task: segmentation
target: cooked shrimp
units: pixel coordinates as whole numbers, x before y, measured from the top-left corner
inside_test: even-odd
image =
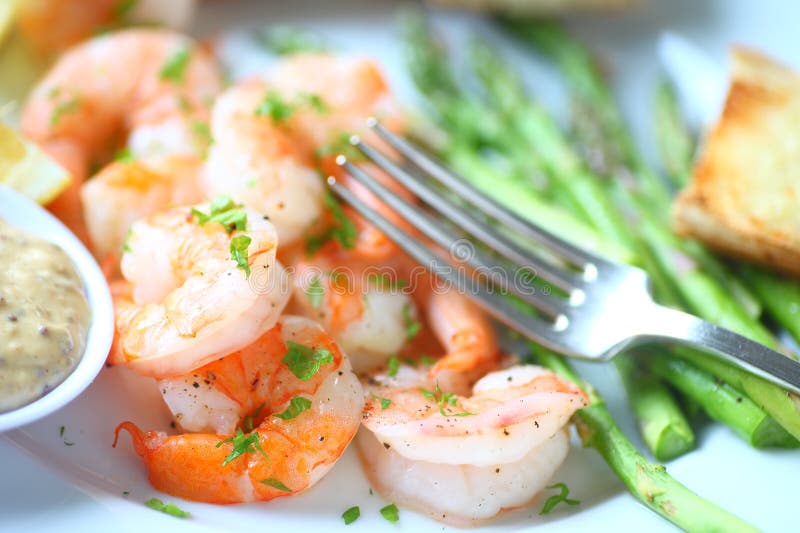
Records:
[[[276,91],[284,101],[290,104],[312,98],[317,98],[320,105],[298,105],[287,123],[310,157],[314,157],[314,151],[340,139],[342,135],[359,134],[369,135],[366,125],[366,119],[372,116],[379,117],[388,128],[395,130],[403,130],[403,122],[397,106],[391,94],[388,82],[375,62],[366,58],[318,54],[298,54],[282,60],[264,76],[270,89]]]
[[[461,526],[475,525],[492,517],[504,510],[528,504],[545,485],[569,452],[568,437],[565,427],[574,412],[587,405],[586,395],[578,387],[541,368],[533,366],[515,366],[488,374],[475,384],[469,397],[453,395],[431,380],[425,372],[416,370],[416,381],[407,366],[393,378],[383,375],[373,376],[366,391],[369,395],[362,420],[364,428],[357,439],[362,460],[372,485],[387,499],[426,514],[437,520]]]
[[[163,377],[185,374],[217,358],[247,346],[275,324],[288,298],[288,291],[281,286],[283,268],[275,257],[277,240],[274,227],[255,212],[238,208],[229,199],[200,205],[173,208],[132,224],[121,266],[123,276],[131,285],[129,299],[123,290],[115,302],[116,322],[121,352],[131,368],[142,374]],[[231,229],[211,220],[201,225],[200,212],[208,215],[216,212],[246,219],[246,230],[227,232]]]
[[[168,27],[181,29],[188,25],[195,8],[195,0],[173,0],[167,3],[160,0],[137,0],[133,1],[109,0],[28,0],[20,3],[17,22],[23,36],[39,53],[50,54],[59,52],[66,48],[102,31],[128,24],[143,23],[164,25]]]
[[[84,184],[81,191],[82,202],[85,207],[84,217],[95,255],[101,259],[110,255],[121,255],[123,245],[133,222],[146,217],[160,210],[178,205],[187,205],[199,202],[203,199],[197,183],[197,176],[200,160],[196,158],[174,157],[161,161],[157,168],[140,161],[113,162]]]
[[[208,117],[208,105],[221,88],[221,77],[217,66],[208,53],[196,46],[189,38],[166,30],[136,29],[107,34],[86,42],[65,53],[30,95],[22,112],[21,123],[23,133],[39,144],[73,174],[73,184],[50,208],[80,236],[87,238],[80,216],[79,190],[93,163],[103,163],[113,149],[128,137],[131,149],[136,157],[187,156],[201,156],[207,141],[203,126]]]
[[[311,161],[303,157],[295,140],[268,114],[259,116],[256,112],[268,91],[261,81],[249,81],[230,88],[217,99],[212,112],[211,131],[215,143],[210,148],[204,174],[204,190],[208,196],[227,193],[269,217],[277,229],[282,245],[288,245],[302,237],[322,216],[324,191],[323,184]]]
[[[329,242],[311,257],[302,257],[293,264],[293,307],[295,312],[318,321],[330,332],[348,354],[355,370],[360,373],[382,366],[390,356],[399,352],[416,335],[409,335],[409,327],[416,322],[417,310],[409,291],[409,280],[405,275],[407,258],[397,257],[379,267],[340,247],[337,242]]]
[[[431,374],[435,376],[444,371],[470,373],[477,372],[481,375],[490,369],[495,367],[500,357],[500,351],[493,324],[485,312],[466,296],[457,292],[454,287],[446,291],[435,291],[426,298],[425,306],[428,323],[445,350],[445,355],[431,368]]]
[[[316,168],[316,163],[323,163],[326,158],[320,155],[349,133],[364,132],[366,119],[373,115],[385,116],[393,124],[399,123],[387,84],[375,64],[367,60],[326,55],[302,55],[285,59],[260,79],[247,80],[230,89],[217,100],[213,112],[211,130],[215,142],[210,148],[204,183],[207,195],[227,193],[245,202],[248,206],[268,214],[276,226],[283,246],[290,245],[309,233],[313,227],[323,225],[324,189]]]
[[[227,430],[222,434],[199,433],[171,436],[159,431],[142,431],[131,422],[121,423],[115,433],[125,430],[132,435],[136,452],[145,460],[151,484],[157,489],[190,500],[224,504],[270,499],[300,492],[313,485],[330,470],[357,431],[363,403],[363,392],[346,356],[320,327],[312,321],[298,317],[283,317],[276,327],[247,348],[197,370],[187,377],[162,382],[165,398],[181,424],[206,430]],[[290,351],[306,350],[308,356],[325,355],[317,371],[301,380],[286,358]],[[238,437],[226,438],[237,425],[245,427]],[[230,459],[235,448],[246,451],[241,458]],[[180,384],[189,384],[186,393]]]

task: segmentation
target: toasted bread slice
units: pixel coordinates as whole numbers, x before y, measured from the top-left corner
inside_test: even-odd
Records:
[[[454,6],[459,6],[477,10],[524,14],[554,14],[573,11],[592,11],[608,9],[619,9],[639,4],[641,0],[427,0],[431,3]]]
[[[673,207],[673,221],[677,233],[692,236],[724,252],[764,264],[800,276],[800,75],[762,55],[743,49],[735,49],[733,55],[732,79],[722,116],[707,136],[693,170],[693,181],[678,197]]]

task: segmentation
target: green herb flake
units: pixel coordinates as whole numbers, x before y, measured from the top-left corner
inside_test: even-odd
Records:
[[[420,359],[420,360],[424,366],[429,367],[434,365],[436,361],[432,358],[429,356],[425,354],[421,354]]]
[[[387,373],[389,377],[393,377],[397,375],[399,368],[399,361],[397,357],[393,355],[388,359],[387,364]]]
[[[323,114],[330,112],[330,108],[326,102],[318,94],[308,93],[303,93],[298,96],[298,102],[306,104],[318,113]]]
[[[281,361],[286,364],[291,372],[299,379],[306,381],[315,375],[319,370],[322,364],[327,363],[333,363],[334,359],[332,353],[326,349],[314,349],[311,347],[290,341],[287,341],[288,350]]]
[[[120,0],[114,5],[113,9],[114,13],[118,19],[124,21],[128,19],[128,18],[139,3],[139,0]]]
[[[183,82],[186,68],[190,59],[191,51],[186,47],[181,47],[172,54],[166,61],[162,67],[159,74],[161,80],[168,80],[177,83]]]
[[[238,267],[243,269],[246,275],[246,278],[249,278],[251,271],[248,261],[248,248],[252,241],[250,237],[246,235],[237,235],[231,239],[230,248],[231,259],[236,261]]]
[[[423,388],[419,388],[419,389],[423,396],[436,402],[441,415],[447,417],[457,417],[474,416],[475,413],[465,411],[453,413],[445,411],[449,407],[455,407],[458,403],[458,397],[453,393],[444,393],[441,389],[437,381],[436,380],[434,391],[427,390]]]
[[[388,408],[391,404],[392,403],[391,399],[379,396],[373,394],[372,396],[374,399],[379,400],[381,405],[381,409],[384,410]]]
[[[128,491],[123,491],[122,493],[123,497],[128,497],[130,494],[130,492]]]
[[[65,426],[61,425],[63,426],[60,426],[59,434],[62,439],[64,444],[67,446],[72,446],[76,443],[64,440],[65,428]]]
[[[295,105],[284,100],[279,93],[273,91],[269,91],[254,112],[255,116],[267,116],[271,118],[273,122],[278,123],[285,121],[295,112]]]
[[[241,456],[247,453],[253,453],[257,451],[266,458],[268,459],[267,455],[261,447],[258,433],[254,432],[246,435],[241,429],[237,429],[237,433],[233,436],[218,442],[215,446],[218,448],[227,443],[232,444],[233,448],[221,465],[224,466]]]
[[[413,319],[411,312],[411,308],[410,304],[405,304],[402,310],[403,319],[406,330],[406,336],[409,341],[414,339],[419,332],[421,328],[421,323]]]
[[[385,272],[379,273],[372,272],[368,274],[367,281],[372,285],[383,290],[395,292],[408,286],[407,281],[400,279],[393,279],[391,275]]]
[[[293,419],[300,415],[303,412],[311,408],[312,402],[306,398],[297,396],[290,399],[290,405],[283,412],[273,415],[276,417],[285,420]]]
[[[169,515],[180,518],[186,518],[190,516],[190,513],[183,510],[173,504],[166,504],[157,498],[151,498],[145,502],[145,506]]]
[[[344,524],[348,525],[352,523],[357,520],[360,516],[360,508],[357,506],[353,506],[345,511],[342,515],[342,519],[344,520]]]
[[[362,153],[355,147],[351,144],[350,140],[351,134],[344,132],[339,132],[329,143],[322,145],[316,149],[314,154],[315,158],[320,159],[324,157],[331,156],[344,155],[349,161],[354,162],[365,159]]]
[[[122,247],[122,251],[125,253],[131,253],[132,249],[130,245],[130,241],[132,237],[132,228],[129,227],[125,240],[123,243]]]
[[[318,277],[314,277],[308,288],[306,292],[307,297],[313,308],[318,309],[322,303],[325,293],[324,287],[322,285]]]
[[[392,523],[396,523],[399,519],[399,510],[395,504],[390,504],[380,509],[380,513],[388,522]]]
[[[76,96],[55,104],[50,119],[50,127],[56,127],[63,117],[65,115],[74,112],[79,108],[80,101]]]
[[[243,421],[242,426],[245,432],[251,432],[254,428],[254,421],[259,417],[260,413],[264,407],[263,403],[258,406],[252,414],[245,417]]]
[[[124,147],[116,152],[114,155],[114,161],[127,164],[136,161],[132,153],[128,147]]]
[[[235,230],[244,232],[247,228],[247,213],[242,208],[242,204],[236,204],[230,196],[224,194],[216,196],[211,202],[209,207],[210,213],[204,213],[196,208],[192,208],[191,214],[196,217],[201,226],[210,222],[215,222],[221,224],[229,234]]]
[[[288,488],[283,482],[277,479],[273,478],[266,478],[268,479],[261,480],[260,483],[264,484],[281,491],[286,492],[292,492],[292,489]]]
[[[546,501],[542,509],[539,513],[539,515],[544,515],[549,513],[560,503],[564,503],[571,506],[579,505],[581,502],[578,500],[568,498],[570,490],[565,483],[558,483],[545,487],[548,489],[560,489],[560,493],[549,497]]]
[[[354,249],[357,236],[357,232],[355,224],[344,212],[338,201],[327,191],[324,200],[324,205],[330,210],[333,221],[333,225],[320,235],[312,237],[308,239],[306,248],[307,254],[311,255],[317,251],[323,244],[332,239],[336,241],[345,249]]]

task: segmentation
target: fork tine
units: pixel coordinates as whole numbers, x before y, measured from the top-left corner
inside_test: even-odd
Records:
[[[564,351],[564,344],[558,340],[566,318],[561,315],[553,322],[548,322],[531,315],[514,305],[501,295],[489,291],[482,285],[471,290],[463,271],[443,262],[431,250],[367,205],[332,177],[328,177],[328,184],[333,192],[357,211],[368,221],[388,236],[417,261],[439,278],[451,284],[462,294],[466,294],[490,314],[501,322],[531,339],[553,349]]]
[[[548,248],[554,253],[587,273],[607,264],[607,260],[574,246],[544,229],[520,217],[486,196],[434,158],[407,140],[391,132],[381,125],[375,117],[368,119],[368,126],[383,140],[421,170],[485,213],[534,241]],[[590,264],[594,267],[586,269]]]
[[[394,193],[361,168],[350,163],[344,156],[339,156],[336,162],[348,171],[353,178],[368,189],[404,219],[410,222],[425,235],[444,249],[451,249],[459,240],[459,236],[442,226],[441,222],[419,208],[411,204]],[[499,275],[492,278],[493,284],[503,290],[509,290],[551,318],[555,318],[560,314],[564,313],[569,304],[566,299],[548,295],[539,290],[524,290],[516,284],[518,272],[514,272],[504,265],[495,262],[481,250],[473,247],[471,257],[462,258],[479,273],[487,272]],[[499,267],[502,272],[497,272],[494,267]],[[534,268],[534,275],[539,274]]]
[[[478,220],[460,206],[456,205],[418,178],[373,148],[354,136],[350,141],[362,153],[435,210],[465,230],[509,260],[519,265],[531,266],[537,271],[537,275],[568,293],[582,285],[580,275],[569,271],[534,256],[523,249],[515,243],[486,224]]]

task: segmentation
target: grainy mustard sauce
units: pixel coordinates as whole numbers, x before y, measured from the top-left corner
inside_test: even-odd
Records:
[[[84,351],[90,318],[90,311],[82,281],[73,263],[66,253],[56,245],[18,230],[0,218],[0,412],[12,410],[36,400],[59,384],[74,370]]]

